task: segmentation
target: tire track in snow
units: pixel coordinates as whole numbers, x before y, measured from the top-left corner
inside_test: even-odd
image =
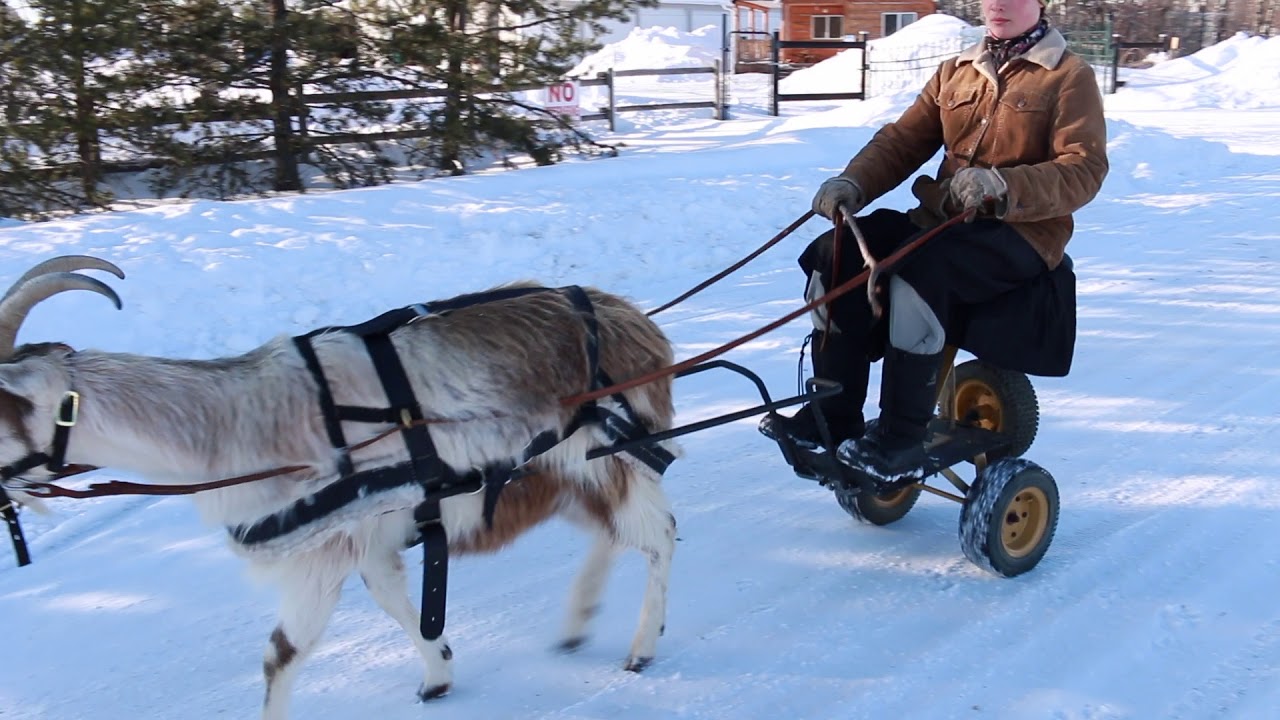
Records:
[[[1168,682],[1168,675],[1194,679],[1205,659],[1196,654],[1201,642],[1188,642],[1188,635],[1201,635],[1208,630],[1206,618],[1217,604],[1197,595],[1206,577],[1219,577],[1222,554],[1250,540],[1267,523],[1264,514],[1256,514],[1224,536],[1221,519],[1188,523],[1184,513],[1165,513],[1114,537],[1099,549],[1098,560],[1071,565],[1057,581],[1049,583],[1061,603],[1060,607],[1030,608],[1025,621],[1033,630],[1016,653],[1000,652],[1010,667],[1046,667],[1039,677],[1029,672],[1028,684],[1089,689],[1091,699],[1105,699],[1108,706],[1133,710],[1134,717],[1165,717],[1163,709],[1133,706],[1144,696],[1133,687]],[[1082,664],[1055,665],[1045,653],[1049,647],[1068,657],[1088,659]],[[1072,588],[1084,591],[1072,599]],[[1087,712],[1086,705],[1074,709]]]
[[[542,718],[604,717],[617,693],[635,684],[662,686],[662,716],[680,717],[680,697],[695,696],[700,717],[712,706],[717,717],[739,717],[759,710],[760,695],[777,692],[773,685],[792,675],[789,671],[770,678],[775,669],[810,665],[822,652],[822,622],[829,617],[837,621],[845,610],[831,607],[829,597],[850,597],[854,605],[881,592],[863,586],[859,573],[834,567],[814,567],[794,562],[778,565],[778,555],[789,561],[809,553],[806,529],[785,527],[798,514],[815,524],[813,537],[848,533],[850,547],[837,550],[859,555],[861,563],[882,568],[881,573],[894,573],[905,557],[917,557],[921,539],[910,533],[855,525],[823,490],[821,520],[806,517],[815,510],[811,499],[797,504],[789,516],[764,508],[750,493],[717,510],[733,524],[761,528],[757,538],[726,538],[719,543],[706,526],[718,521],[706,516],[683,534],[711,543],[700,546],[696,581],[717,596],[715,607],[698,609],[696,617],[679,619],[690,607],[674,611],[655,666],[647,674],[607,684],[566,708],[547,711]],[[745,657],[759,660],[745,690],[738,685],[705,687],[706,676],[722,665],[743,666]],[[761,557],[762,574],[742,577],[739,567],[715,562],[722,553]],[[783,629],[798,633],[793,642],[764,646],[751,640]],[[673,581],[673,596],[698,592]],[[874,538],[870,548],[859,553],[858,538]],[[850,616],[867,613],[865,609],[849,611]],[[738,593],[726,593],[723,587],[736,587]],[[807,482],[794,477],[787,482]],[[685,555],[695,551],[682,547]]]
[[[1263,717],[1275,711],[1277,681],[1280,677],[1280,616],[1274,615],[1253,634],[1248,644],[1215,665],[1203,680],[1192,685],[1170,709],[1168,717],[1189,720],[1213,717]],[[1260,688],[1263,696],[1256,697]]]
[[[1127,522],[1120,514],[1094,513],[1082,517],[1071,512],[1075,498],[1087,498],[1124,508],[1141,499],[1143,505],[1189,503],[1206,497],[1210,490],[1183,483],[1169,484],[1158,481],[1163,472],[1186,473],[1185,464],[1207,465],[1208,445],[1238,444],[1242,438],[1231,432],[1231,440],[1192,438],[1186,443],[1175,445],[1164,443],[1159,451],[1152,442],[1134,442],[1107,446],[1109,451],[1101,463],[1077,474],[1070,472],[1076,461],[1067,462],[1067,472],[1055,473],[1052,467],[1046,467],[1058,480],[1062,494],[1062,514],[1059,534],[1050,553],[1063,546],[1080,552],[1093,546],[1098,538],[1109,536],[1123,529]],[[1198,408],[1195,417],[1222,417],[1233,407],[1247,399],[1243,392],[1217,393],[1214,381],[1221,381],[1222,375],[1215,361],[1182,368],[1184,378],[1167,387],[1169,395],[1186,397],[1179,389],[1194,388],[1201,394],[1215,399],[1212,403]],[[1148,393],[1149,388],[1165,385],[1170,376],[1162,372],[1152,374],[1150,381],[1133,386],[1130,394],[1134,396],[1159,397],[1158,393]],[[1185,408],[1175,405],[1145,420],[1151,424],[1171,420],[1184,423]],[[1126,477],[1123,468],[1139,465],[1134,458],[1145,456],[1158,458],[1141,478]],[[1073,479],[1100,477],[1114,480],[1088,483],[1096,489],[1081,493],[1075,491]],[[1219,360],[1229,360],[1239,350],[1222,347],[1213,353]],[[1280,378],[1273,378],[1254,390],[1260,393],[1280,386]],[[1090,375],[1082,378],[1082,386],[1095,385]],[[1034,459],[1035,445],[1027,456]],[[1277,364],[1280,364],[1280,353],[1276,353]],[[1098,447],[1091,442],[1083,447]],[[1187,374],[1192,367],[1199,371]],[[1108,473],[1113,467],[1121,470]]]
[[[1096,532],[1085,532],[1093,541],[1087,546],[1097,548],[1099,540],[1115,542],[1130,536],[1153,535],[1150,545],[1159,546],[1165,538],[1183,536],[1189,534],[1201,540],[1211,537],[1220,539],[1217,526],[1212,524],[1204,524],[1193,533],[1188,533],[1181,518],[1160,516],[1136,521],[1106,513],[1094,513],[1091,518],[1104,521],[1082,529],[1095,531],[1106,525],[1105,537],[1099,538]],[[1149,501],[1155,499],[1168,501],[1177,506],[1214,496],[1222,490],[1221,485],[1198,486],[1176,485],[1169,489],[1153,488],[1156,492],[1154,496],[1149,492],[1142,498]],[[1240,395],[1213,394],[1211,384],[1207,381],[1221,377],[1212,361],[1197,365],[1205,371],[1188,378],[1184,374],[1179,385],[1185,388],[1198,388],[1200,392],[1221,399],[1217,405],[1225,407],[1237,401]],[[1100,467],[1131,465],[1132,458],[1140,453],[1149,452],[1150,448],[1142,444],[1126,444],[1121,453],[1108,456],[1109,463]],[[1112,555],[1097,563],[1105,567],[1093,573],[1101,575],[1129,568],[1127,555]],[[1192,567],[1183,567],[1176,576],[1180,580],[1199,577],[1208,561],[1202,556]],[[1170,563],[1170,558],[1185,557],[1188,553],[1155,555],[1146,559],[1145,567],[1156,568]],[[1117,594],[1109,593],[1101,597],[1103,607],[1078,611],[1085,614],[1110,608],[1116,601]],[[1117,500],[1119,506],[1124,507],[1133,495],[1118,494],[1106,489],[1103,499]],[[1081,708],[1086,715],[1101,717],[1106,716],[1112,712],[1105,707]],[[1179,408],[1173,407],[1147,420],[1153,425],[1178,412]],[[1254,531],[1254,526],[1239,527],[1232,537],[1236,539]],[[1172,611],[1164,620],[1172,626],[1179,622],[1178,612]],[[965,567],[965,562],[954,562],[942,572],[949,573]],[[1074,621],[1058,621],[1057,625],[1067,628],[1063,635],[1070,635]],[[1062,594],[1069,601],[1072,581],[1063,581],[1061,590],[1068,591]],[[1144,581],[1140,578],[1128,582],[1127,588],[1144,588]],[[994,624],[995,614],[979,620],[979,627]],[[906,708],[918,712],[920,708],[917,697],[907,704]],[[1149,385],[1140,385],[1133,388],[1134,395],[1140,395]],[[1031,647],[1027,652],[1034,653],[1038,643],[1034,638],[1027,640]],[[1222,347],[1216,354],[1226,358],[1232,351]],[[1197,408],[1207,415],[1220,408]],[[950,641],[964,648],[965,640],[957,638]],[[1023,595],[1032,597],[1036,594],[1033,589]],[[940,657],[947,658],[949,653],[940,653]],[[823,588],[814,588],[820,595]],[[1177,547],[1188,547],[1185,542]],[[906,694],[919,696],[913,691]]]

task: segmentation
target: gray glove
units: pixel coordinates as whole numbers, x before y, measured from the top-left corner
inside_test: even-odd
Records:
[[[862,192],[853,180],[843,176],[837,176],[825,180],[819,188],[812,201],[812,208],[815,213],[833,221],[835,214],[840,208],[849,213],[858,213],[865,205]]]
[[[998,218],[1003,216],[1006,208],[1008,187],[1004,180],[995,169],[970,167],[960,169],[951,180],[949,190],[951,196],[962,212],[975,208],[980,212],[988,212]]]

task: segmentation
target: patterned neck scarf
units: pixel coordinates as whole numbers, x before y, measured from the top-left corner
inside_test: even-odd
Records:
[[[1046,34],[1049,27],[1047,18],[1042,14],[1038,23],[1026,32],[1013,38],[1005,39],[998,39],[989,35],[985,36],[985,48],[992,53],[994,64],[997,69],[1002,67],[1011,59],[1028,51],[1038,43]]]

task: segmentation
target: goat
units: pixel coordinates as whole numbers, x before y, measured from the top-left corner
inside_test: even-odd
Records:
[[[86,256],[65,256],[41,263],[19,279],[0,302],[0,457],[11,492],[20,499],[26,472],[16,462],[51,452],[55,425],[69,392],[79,393],[78,416],[66,446],[65,462],[131,471],[159,484],[188,484],[292,465],[305,470],[193,495],[205,521],[232,528],[283,510],[338,478],[338,454],[326,432],[316,381],[289,337],[280,336],[236,358],[188,360],[74,349],[56,342],[14,346],[18,330],[32,306],[64,290],[94,291],[122,306],[111,287],[76,270],[98,269],[125,277],[112,263]],[[591,387],[588,329],[580,309],[556,291],[530,293],[417,318],[389,333],[424,413],[438,420],[428,426],[440,458],[456,472],[514,460],[535,435],[567,428],[577,412],[560,401]],[[656,471],[621,453],[586,460],[587,452],[612,442],[598,423],[586,423],[549,451],[531,460],[533,472],[503,490],[489,525],[485,523],[481,493],[459,494],[441,501],[441,521],[451,552],[494,552],[545,519],[558,514],[595,532],[594,545],[572,588],[561,647],[572,650],[584,640],[609,567],[620,550],[639,549],[648,559],[648,578],[640,618],[624,668],[638,672],[652,659],[664,621],[676,526]],[[377,604],[409,634],[426,667],[419,695],[424,701],[448,693],[452,682],[452,652],[445,637],[429,640],[419,631],[419,614],[409,598],[401,552],[417,538],[412,506],[376,507],[290,547],[255,549],[230,541],[254,573],[277,584],[281,593],[278,622],[270,636],[264,659],[264,720],[287,718],[290,690],[302,661],[315,649],[348,574],[357,570]],[[598,326],[598,367],[618,382],[670,366],[671,344],[646,314],[617,296],[586,287]],[[320,332],[311,341],[336,404],[386,407],[388,400],[360,338],[345,332]],[[669,376],[622,393],[635,415],[651,433],[670,428],[674,411]],[[350,453],[355,469],[390,466],[409,457],[405,445],[395,433]],[[353,449],[389,426],[343,422],[343,430]]]

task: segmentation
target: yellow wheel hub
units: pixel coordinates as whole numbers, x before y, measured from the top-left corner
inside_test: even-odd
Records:
[[[976,425],[986,430],[999,431],[1003,426],[1003,405],[994,391],[984,383],[973,381],[961,383],[956,389],[955,414],[956,419],[976,418]]]
[[[1018,492],[1005,509],[1002,526],[1002,543],[1006,552],[1013,558],[1023,557],[1031,553],[1041,542],[1047,530],[1050,509],[1048,499],[1044,491],[1038,488],[1030,487]]]
[[[875,504],[882,507],[893,507],[908,499],[914,488],[909,486],[895,492],[871,496],[869,499]]]

